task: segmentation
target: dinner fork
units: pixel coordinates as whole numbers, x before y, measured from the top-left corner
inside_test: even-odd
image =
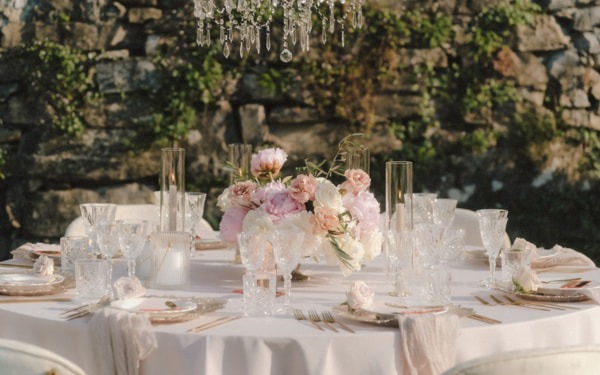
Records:
[[[321,312],[324,322],[333,324],[337,323],[340,327],[349,332],[354,333],[356,332],[353,330],[345,324],[341,322],[335,320],[332,314],[328,311]]]
[[[302,311],[297,309],[294,309],[294,315],[296,319],[296,320],[301,321],[305,320],[309,322],[316,328],[322,331],[324,331],[324,329],[319,325],[315,322],[311,320],[308,320]]]
[[[100,308],[105,306],[109,304],[111,299],[109,295],[103,297],[96,303],[87,304],[70,309],[65,311],[60,314],[62,316],[67,320],[71,320],[83,317],[94,312]]]
[[[319,322],[323,322],[327,328],[337,333],[338,332],[336,328],[330,323],[326,321],[321,319],[319,315],[316,311],[309,311],[309,317],[311,321],[313,321],[318,324]]]

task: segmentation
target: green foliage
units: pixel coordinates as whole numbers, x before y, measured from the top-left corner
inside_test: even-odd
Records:
[[[583,146],[586,162],[580,165],[580,169],[591,176],[589,177],[600,178],[600,133],[597,131],[589,129],[580,129],[577,133],[576,141]]]
[[[3,171],[6,163],[7,152],[3,149],[0,149],[0,180],[4,180],[6,177]]]
[[[1,59],[15,59],[26,63],[25,74],[27,97],[39,100],[47,107],[53,127],[68,134],[78,136],[82,134],[85,128],[85,124],[81,114],[81,110],[85,104],[99,96],[94,83],[90,75],[91,58],[79,50],[50,41],[44,40],[21,46],[14,49]]]
[[[433,48],[442,47],[448,44],[453,36],[452,25],[452,19],[448,16],[440,12],[433,11],[413,10],[409,10],[402,15],[403,25],[410,25],[406,33],[410,39],[410,46],[417,48]]]

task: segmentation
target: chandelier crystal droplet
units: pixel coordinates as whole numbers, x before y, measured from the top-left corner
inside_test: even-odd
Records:
[[[221,47],[223,55],[228,59],[232,48],[237,48],[241,57],[250,52],[253,46],[256,53],[260,54],[264,46],[268,52],[271,47],[271,31],[282,33],[280,59],[285,62],[291,61],[294,55],[290,49],[298,48],[304,52],[310,50],[310,36],[312,29],[312,18],[315,14],[321,21],[322,28],[320,38],[323,44],[328,40],[327,34],[340,33],[338,38],[343,48],[345,41],[345,23],[349,22],[354,29],[360,29],[363,24],[362,4],[364,0],[194,0],[194,15],[197,20],[197,28],[196,43],[203,48],[211,45],[211,31],[214,26],[220,31],[218,41]],[[283,16],[283,24],[272,27],[273,14],[280,11]]]

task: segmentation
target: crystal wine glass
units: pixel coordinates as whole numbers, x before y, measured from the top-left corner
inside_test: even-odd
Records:
[[[455,210],[457,205],[457,199],[440,198],[436,198],[433,203],[433,222],[436,224],[446,228],[450,227],[454,219]]]
[[[112,222],[115,220],[117,204],[101,203],[85,203],[79,205],[81,214],[85,221],[89,238],[90,240],[91,250],[93,254],[99,254],[97,239],[97,232],[96,225],[100,222]]]
[[[273,247],[275,259],[278,270],[282,273],[284,281],[284,291],[285,295],[284,304],[280,312],[286,313],[291,311],[290,297],[292,272],[299,262],[301,255],[301,248],[305,233],[293,230],[282,230],[278,229],[273,232],[270,239]]]
[[[199,238],[199,233],[198,226],[203,216],[206,197],[206,193],[198,192],[185,192],[185,200],[186,208],[185,206],[186,224],[186,228],[189,228],[189,231],[195,240]]]
[[[263,263],[265,257],[266,247],[266,234],[254,231],[252,232],[240,232],[237,236],[240,252],[241,260],[250,275],[254,276]]]
[[[440,255],[442,247],[444,233],[446,228],[432,223],[420,223],[416,225],[414,230],[418,256],[422,257],[419,264],[426,267],[430,268],[437,265],[441,262]]]
[[[495,283],[495,278],[496,260],[504,243],[505,231],[508,218],[508,211],[501,209],[484,209],[476,211],[479,217],[479,222],[480,232],[485,250],[488,256],[490,272],[490,278],[482,282],[483,286],[490,289],[494,287]]]
[[[119,242],[123,255],[128,261],[128,278],[134,278],[135,276],[136,258],[140,255],[143,249],[143,245],[147,235],[148,222],[144,220],[141,221],[137,220],[117,220],[118,230],[118,236]]]
[[[109,276],[112,276],[112,259],[116,254],[119,248],[118,231],[118,227],[117,223],[102,220],[96,223],[96,236],[99,253],[101,257],[107,261],[109,269],[108,272]],[[109,278],[108,282],[110,287],[112,279]]]

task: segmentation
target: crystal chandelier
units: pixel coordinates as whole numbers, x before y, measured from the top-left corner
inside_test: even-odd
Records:
[[[218,27],[219,33],[219,42],[221,46],[223,55],[228,58],[236,44],[241,58],[253,49],[260,54],[263,47],[270,52],[272,24],[274,13],[280,10],[283,16],[282,33],[282,48],[279,56],[282,61],[287,63],[292,60],[293,54],[290,49],[299,42],[301,51],[305,52],[310,49],[309,41],[312,28],[312,19],[313,13],[317,15],[321,23],[321,39],[324,44],[327,40],[327,33],[332,34],[339,30],[342,48],[345,42],[345,23],[350,22],[355,29],[360,29],[363,23],[362,6],[363,0],[194,0],[194,15],[197,19],[197,34],[196,41],[199,46],[210,46],[212,42],[211,37],[211,27]],[[336,16],[337,9],[341,9],[341,13]],[[260,36],[264,31],[264,39]]]

